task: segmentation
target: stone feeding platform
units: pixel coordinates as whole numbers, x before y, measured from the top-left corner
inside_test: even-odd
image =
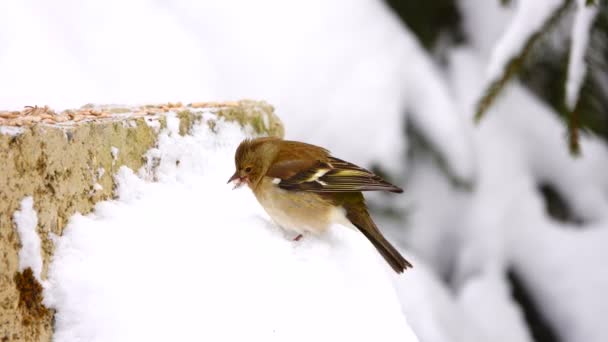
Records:
[[[180,120],[179,133],[186,136],[195,122],[205,122],[210,128],[210,134],[215,133],[218,120],[237,122],[251,135],[283,136],[283,125],[275,114],[273,107],[264,102],[245,100],[234,102],[205,102],[188,104],[172,103],[139,106],[89,105],[73,110],[55,111],[48,107],[29,106],[20,111],[0,111],[0,220],[0,341],[51,341],[53,331],[53,311],[42,304],[43,292],[38,278],[44,282],[54,249],[52,236],[61,235],[70,217],[76,212],[88,214],[97,202],[113,198],[115,185],[113,174],[123,165],[136,171],[146,163],[145,153],[155,146],[159,132],[167,125],[166,116],[175,114]],[[31,196],[38,220],[36,230],[41,242],[42,271],[38,276],[30,268],[19,269],[19,252],[22,246],[14,218],[24,198]]]

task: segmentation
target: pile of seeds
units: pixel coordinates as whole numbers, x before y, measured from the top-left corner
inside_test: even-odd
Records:
[[[0,111],[0,126],[30,126],[38,123],[51,124],[79,122],[84,120],[89,121],[98,121],[115,117],[119,115],[141,116],[152,115],[156,115],[170,111],[177,111],[195,108],[230,107],[239,105],[237,102],[202,102],[192,103],[185,106],[180,102],[173,103],[169,102],[165,104],[136,106],[132,107],[87,105],[75,110],[66,110],[61,112],[57,112],[46,106],[41,107],[37,106],[26,106],[22,111]]]

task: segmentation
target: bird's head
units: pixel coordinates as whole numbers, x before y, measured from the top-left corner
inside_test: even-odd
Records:
[[[235,155],[235,172],[228,181],[228,183],[235,182],[235,189],[246,183],[252,189],[256,188],[259,183],[268,170],[277,155],[278,148],[271,142],[277,138],[259,138],[253,140],[247,139],[242,142],[237,149]]]

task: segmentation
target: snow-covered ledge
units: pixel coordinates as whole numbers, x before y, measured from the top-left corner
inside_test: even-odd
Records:
[[[0,308],[3,335],[22,340],[86,341],[173,341],[196,340],[223,341],[259,340],[264,341],[418,341],[405,318],[395,285],[397,277],[359,233],[339,226],[320,237],[308,236],[300,242],[291,241],[271,222],[248,189],[232,190],[225,180],[233,173],[235,148],[243,138],[254,135],[283,135],[283,128],[268,105],[256,102],[240,102],[232,104],[181,106],[147,106],[114,115],[105,107],[87,107],[88,115],[81,123],[55,123],[2,130],[0,156],[5,162],[0,168],[2,189],[8,189],[2,208],[2,248],[10,251],[2,260],[2,290],[8,304]],[[48,108],[30,108],[30,115],[43,115]],[[412,280],[411,273],[399,276],[399,283]],[[82,113],[68,113],[72,120]],[[25,120],[14,117],[5,120]]]
[[[53,310],[43,304],[45,288],[49,286],[48,271],[57,242],[74,213],[88,214],[93,210],[96,203],[113,198],[117,187],[115,174],[124,166],[132,170],[147,169],[152,173],[159,163],[159,159],[146,154],[159,144],[159,136],[169,128],[181,135],[187,135],[194,125],[203,125],[208,128],[208,136],[214,136],[223,122],[236,122],[235,126],[252,135],[283,135],[283,128],[270,105],[263,102],[239,101],[240,102],[148,105],[132,107],[87,105],[79,109],[56,112],[47,107],[28,107],[21,111],[0,111],[0,252],[0,340],[49,341],[52,335]],[[204,147],[190,152],[205,154]],[[118,232],[113,238],[120,242],[122,233]]]

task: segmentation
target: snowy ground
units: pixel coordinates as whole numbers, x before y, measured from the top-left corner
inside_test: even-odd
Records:
[[[377,0],[284,2],[279,0],[245,1],[112,1],[0,2],[0,79],[1,108],[48,104],[59,109],[88,103],[125,103],[256,98],[271,102],[286,125],[287,137],[327,146],[338,156],[363,165],[380,164],[407,193],[390,201],[380,196],[372,197],[377,206],[389,206],[402,214],[401,219],[385,218],[381,223],[414,262],[415,268],[396,279],[357,233],[336,229],[328,236],[294,245],[272,226],[246,191],[232,191],[224,184],[231,171],[232,150],[242,135],[227,127],[220,140],[208,141],[204,134],[191,138],[168,137],[164,143],[167,162],[160,167],[160,183],[150,183],[122,170],[119,201],[101,204],[91,217],[75,217],[58,243],[58,255],[49,284],[47,302],[58,307],[57,340],[87,339],[118,340],[146,332],[162,338],[170,331],[188,337],[239,337],[244,331],[270,339],[306,339],[339,332],[357,339],[372,333],[405,340],[409,324],[421,342],[533,341],[518,304],[513,301],[505,272],[515,270],[562,341],[607,341],[608,296],[599,290],[608,288],[608,272],[603,264],[608,242],[608,152],[604,143],[593,137],[582,138],[583,157],[573,160],[567,153],[564,128],[551,110],[515,81],[506,89],[478,127],[471,124],[475,104],[487,84],[560,0],[520,0],[504,8],[498,0],[459,0],[468,41],[461,47],[447,47],[447,61],[440,65],[420,47],[414,35]],[[537,188],[540,183],[552,184],[584,225],[561,224],[548,216]],[[446,162],[440,168],[430,155],[407,160],[409,142],[402,132],[408,118]],[[578,52],[570,68],[569,97],[577,96],[577,79],[585,71],[580,53],[585,39],[572,41]],[[580,12],[572,31],[583,31],[594,11]],[[211,314],[224,318],[205,325],[200,321]],[[472,187],[454,186],[455,179]],[[181,157],[179,169],[170,161]],[[219,204],[222,210],[202,210]],[[104,323],[105,331],[90,322]],[[173,324],[164,329],[165,317]]]
[[[46,304],[57,309],[55,341],[143,341],[198,340],[224,341],[249,340],[271,341],[350,340],[417,341],[402,312],[389,276],[391,271],[363,236],[338,225],[326,236],[319,238],[308,237],[295,243],[272,224],[248,189],[232,190],[225,180],[234,172],[233,152],[244,135],[235,124],[220,125],[217,137],[203,124],[195,129],[193,136],[181,137],[176,129],[161,135],[159,147],[153,154],[161,156],[161,164],[155,172],[158,182],[150,182],[144,167],[139,176],[126,167],[117,174],[118,200],[99,203],[91,215],[73,217],[59,240],[45,293]]]

